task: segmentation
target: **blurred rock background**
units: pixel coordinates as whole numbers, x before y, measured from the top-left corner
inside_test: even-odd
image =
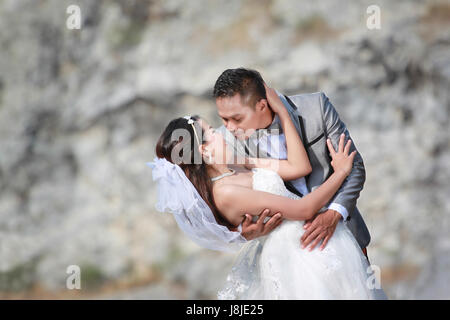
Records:
[[[178,229],[172,217],[155,211],[155,189],[146,162],[153,159],[155,142],[165,125],[174,117],[189,114],[201,114],[216,125],[220,125],[211,96],[214,82],[224,69],[245,66],[258,69],[272,86],[287,94],[322,91],[326,93],[347,125],[365,161],[368,178],[358,204],[372,234],[372,242],[368,249],[371,262],[381,267],[382,283],[391,299],[450,299],[450,176],[449,120],[450,106],[450,5],[448,1],[297,1],[268,0],[192,1],[133,0],[127,1],[1,0],[0,9],[0,298],[186,299],[215,298],[235,256],[201,249],[188,240]],[[80,265],[82,280],[82,290],[66,290],[66,270],[69,265]],[[367,7],[374,4],[381,8],[381,30],[370,30],[366,27]],[[72,3],[81,8],[81,30],[68,30],[66,8]]]

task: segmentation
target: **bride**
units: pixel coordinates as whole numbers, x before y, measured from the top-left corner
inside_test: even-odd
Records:
[[[172,212],[180,228],[193,240],[206,248],[222,250],[240,250],[225,286],[218,294],[218,299],[386,299],[380,284],[372,285],[368,262],[355,239],[343,222],[339,222],[335,232],[324,250],[309,251],[301,249],[299,240],[304,231],[303,224],[329,202],[351,171],[355,152],[349,153],[351,141],[345,142],[342,134],[337,150],[327,141],[334,171],[321,186],[301,198],[286,189],[283,180],[294,180],[308,175],[312,170],[304,147],[285,107],[274,90],[266,87],[268,101],[274,112],[278,114],[285,135],[287,148],[287,160],[252,158],[236,161],[221,134],[217,132],[204,120],[197,116],[178,118],[170,122],[159,139],[156,148],[157,159],[149,164],[153,169],[153,179],[158,182],[158,210]],[[282,214],[283,221],[280,226],[267,235],[248,242],[240,235],[239,231],[246,215],[258,216],[265,209],[269,209],[271,214],[278,212]]]

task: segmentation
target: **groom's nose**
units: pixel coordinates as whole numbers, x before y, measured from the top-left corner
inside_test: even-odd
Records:
[[[235,125],[230,122],[232,121],[228,121],[226,125],[226,127],[230,132],[234,133],[236,131],[236,127]]]

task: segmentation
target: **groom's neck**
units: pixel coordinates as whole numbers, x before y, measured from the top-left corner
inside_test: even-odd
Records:
[[[268,129],[271,125],[273,122],[275,117],[275,113],[270,109],[269,108],[270,113],[268,114],[267,119],[263,125],[263,129]]]

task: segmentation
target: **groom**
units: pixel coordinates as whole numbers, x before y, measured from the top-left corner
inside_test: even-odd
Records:
[[[262,132],[269,137],[268,142],[285,144],[284,136],[272,132],[283,132],[278,118],[271,109],[266,98],[264,81],[258,71],[242,68],[225,70],[216,81],[214,88],[214,95],[218,112],[224,123],[219,129],[238,155],[257,156],[251,152],[257,149],[260,141],[257,137]],[[331,139],[333,146],[337,148],[340,136],[343,132],[348,140],[350,136],[345,124],[341,121],[334,107],[323,92],[288,96],[279,95],[292,119],[307,151],[312,168],[312,172],[306,177],[307,191],[300,188],[305,186],[297,180],[285,183],[287,188],[298,195],[312,191],[323,183],[332,172],[331,159],[329,155],[326,143],[327,138]],[[333,234],[340,219],[344,220],[360,246],[367,258],[367,252],[366,248],[370,241],[370,234],[356,206],[356,202],[365,182],[365,170],[362,156],[357,152],[355,157],[352,171],[329,204],[304,225],[305,231],[300,240],[303,248],[314,249],[319,243],[322,250]],[[256,222],[252,222],[248,214],[242,226],[242,235],[249,240],[265,235],[281,223],[281,219],[275,215],[264,224],[268,211],[264,211]],[[266,155],[275,158],[286,159],[286,153],[269,151]],[[353,142],[350,151],[356,150]]]

